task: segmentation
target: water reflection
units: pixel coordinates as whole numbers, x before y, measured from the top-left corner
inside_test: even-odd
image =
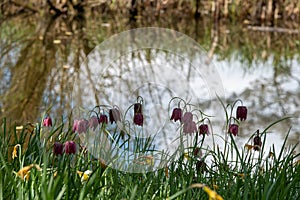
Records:
[[[105,39],[114,34],[133,27],[150,26],[163,26],[185,33],[193,38],[208,50],[212,43],[211,34],[214,26],[208,21],[184,20],[172,23],[161,24],[157,21],[152,22],[140,20],[131,24],[116,16],[118,23],[98,17],[86,20],[84,15],[69,19],[59,18],[43,18],[31,17],[24,19],[15,18],[1,23],[1,45],[0,74],[1,78],[0,95],[1,119],[5,116],[18,123],[40,119],[41,113],[51,107],[50,115],[54,117],[67,116],[75,99],[72,97],[73,85],[83,74],[78,72],[84,69],[81,64],[93,49]],[[249,108],[249,121],[243,124],[243,130],[241,134],[245,136],[257,129],[262,129],[272,122],[286,115],[297,117],[273,128],[274,133],[286,134],[290,126],[293,126],[290,142],[295,143],[299,141],[300,135],[299,128],[299,81],[297,77],[299,64],[299,34],[289,35],[246,31],[240,27],[224,24],[220,24],[217,31],[218,35],[218,45],[214,52],[213,62],[217,65],[229,101],[239,98],[243,99]],[[94,90],[100,95],[93,104],[99,103],[103,99],[103,103],[112,104],[112,93],[114,84],[123,86],[121,91],[136,91],[127,94],[126,104],[130,104],[139,93],[138,88],[134,88],[134,84],[123,85],[118,81],[124,79],[128,76],[135,76],[134,83],[144,83],[137,77],[151,77],[151,73],[158,74],[156,70],[160,70],[157,64],[166,59],[166,63],[159,64],[166,66],[171,63],[180,63],[183,67],[190,64],[183,59],[174,60],[172,55],[162,52],[145,51],[141,52],[136,51],[122,57],[114,62],[100,76],[105,80],[100,82]],[[216,131],[221,131],[223,126],[217,126],[223,119],[223,114],[219,114],[219,107],[213,107],[211,103],[207,103],[202,99],[202,106],[215,116]],[[174,83],[178,83],[174,77],[179,76],[188,76],[187,72],[170,76],[172,70],[162,72],[156,79],[166,79]],[[154,96],[165,98],[160,93],[167,94],[159,85],[144,85],[141,89],[148,88],[156,92]],[[156,103],[164,106],[164,101],[160,100]],[[139,70],[144,66],[148,71]],[[130,66],[127,60],[134,61]],[[176,85],[176,87],[186,87],[183,85]],[[86,73],[92,69],[86,68]],[[204,92],[200,88],[197,92]],[[139,58],[143,60],[143,66]]]

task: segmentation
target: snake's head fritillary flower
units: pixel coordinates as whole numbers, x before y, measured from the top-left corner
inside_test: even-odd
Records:
[[[120,121],[120,112],[117,108],[113,108],[109,110],[109,119],[111,124],[114,122]]]
[[[135,103],[134,106],[134,114],[141,113],[142,115],[142,104],[140,103]]]
[[[258,135],[253,138],[254,145],[254,149],[255,151],[259,151],[262,145],[261,137]]]
[[[207,124],[201,124],[199,127],[199,135],[209,135],[209,128]]]
[[[46,117],[43,121],[43,126],[47,127],[51,127],[52,125],[52,119],[50,117]]]
[[[236,117],[237,119],[242,121],[247,119],[247,107],[245,106],[238,106],[236,112]]]
[[[181,119],[181,122],[184,124],[191,122],[193,119],[193,114],[190,112],[185,112]]]
[[[73,129],[72,127],[73,132],[77,132],[79,134],[83,133],[87,131],[89,125],[89,121],[88,121],[85,119],[76,119],[75,121],[74,119],[73,127]]]
[[[204,160],[200,159],[202,160],[198,160],[196,164],[196,168],[197,172],[202,174],[207,170],[206,163],[205,164]]]
[[[108,123],[108,119],[107,115],[103,114],[101,114],[99,118],[99,123],[102,123],[107,124]]]
[[[174,120],[176,123],[177,120],[181,121],[182,115],[182,109],[180,108],[174,108],[172,112],[172,114],[170,120]]]
[[[75,154],[76,152],[76,143],[73,141],[67,141],[64,145],[65,153],[68,154]]]
[[[198,147],[195,148],[193,153],[195,157],[200,158],[202,157],[202,152],[200,148]]]
[[[55,142],[53,146],[53,151],[54,155],[58,156],[56,155],[62,155],[63,153],[63,144],[59,142]]]
[[[134,114],[134,120],[133,118],[134,124],[135,124],[139,126],[143,126],[143,115],[140,113],[136,113],[138,114]]]
[[[99,123],[99,121],[97,117],[96,116],[92,116],[89,120],[89,127],[93,130],[95,130],[97,127]]]
[[[197,127],[195,122],[193,121],[188,122],[184,123],[183,128],[183,132],[184,134],[188,134],[197,133]]]
[[[234,135],[235,136],[239,135],[238,134],[238,125],[236,124],[230,124],[229,127],[228,133],[230,133]]]

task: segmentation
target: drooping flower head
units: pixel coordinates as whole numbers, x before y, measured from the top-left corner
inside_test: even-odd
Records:
[[[245,106],[238,106],[236,112],[236,117],[237,119],[242,121],[247,119],[247,107]]]
[[[93,130],[95,130],[97,127],[99,123],[99,121],[97,117],[96,116],[92,116],[89,120],[89,127]]]
[[[199,127],[199,135],[209,135],[209,128],[207,124],[201,124]]]
[[[66,154],[75,154],[76,152],[76,143],[73,141],[67,141],[64,145],[64,149]]]
[[[50,117],[46,117],[43,121],[43,126],[47,127],[51,127],[52,125],[52,119]]]
[[[191,122],[193,119],[193,114],[190,112],[185,112],[182,118],[181,117],[181,122],[184,124]]]
[[[133,118],[134,124],[135,124],[139,126],[143,126],[143,115],[141,113],[138,113],[134,114],[134,120]]]
[[[202,152],[200,148],[198,147],[195,148],[193,153],[195,157],[200,158],[202,157]]]
[[[85,119],[77,119],[75,120],[74,121],[72,130],[74,131],[72,132],[77,132],[79,134],[86,132],[89,126],[89,121],[88,121]]]
[[[118,109],[117,108],[113,108],[109,110],[109,119],[111,124],[114,122],[120,121],[120,113]]]
[[[107,124],[108,123],[108,119],[107,115],[103,114],[101,114],[99,118],[99,123],[103,123]]]
[[[197,133],[197,127],[195,122],[194,121],[191,121],[184,123],[183,128],[183,132],[184,134],[188,134]]]
[[[238,125],[236,124],[230,124],[229,127],[228,133],[230,133],[234,135],[235,136],[239,135],[238,134]]]
[[[142,104],[140,103],[135,103],[134,106],[134,114],[141,113],[142,115]]]
[[[180,108],[174,108],[171,116],[170,120],[174,120],[176,123],[177,120],[181,121],[182,115],[182,109]]]
[[[63,153],[63,144],[59,142],[55,142],[53,146],[53,151],[54,155],[58,156],[56,155],[62,155]]]
[[[203,174],[207,169],[206,164],[203,159],[199,160],[198,160],[196,164],[196,169],[198,173]]]
[[[255,151],[259,151],[262,145],[261,137],[257,134],[253,139],[254,145],[254,147],[253,147]]]

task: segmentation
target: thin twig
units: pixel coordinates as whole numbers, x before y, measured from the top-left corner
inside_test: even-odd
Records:
[[[276,27],[271,27],[255,26],[248,26],[247,29],[255,31],[270,32],[289,33],[287,34],[300,34],[300,30],[295,29],[291,29]]]

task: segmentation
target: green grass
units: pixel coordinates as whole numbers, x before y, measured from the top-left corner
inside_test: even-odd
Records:
[[[273,146],[272,156],[267,156],[269,152],[265,148],[265,142],[268,138],[266,132],[269,127],[281,122],[280,120],[267,127],[261,134],[263,143],[260,151],[248,150],[236,145],[234,136],[228,134],[226,150],[220,149],[217,145],[210,149],[204,148],[203,141],[196,145],[202,149],[203,155],[201,159],[206,163],[211,160],[210,164],[197,171],[196,164],[200,159],[192,156],[195,146],[185,150],[189,155],[188,159],[182,154],[176,160],[169,162],[167,166],[152,172],[138,173],[131,173],[119,171],[110,167],[103,167],[98,160],[81,149],[74,155],[53,156],[52,147],[43,149],[39,138],[42,131],[41,124],[36,124],[32,132],[28,131],[28,125],[23,126],[22,135],[31,134],[27,150],[24,146],[24,137],[10,145],[21,144],[17,152],[17,156],[14,160],[9,159],[8,151],[9,145],[9,135],[16,134],[16,127],[9,128],[4,121],[0,131],[1,135],[0,152],[0,199],[129,199],[209,199],[208,195],[201,187],[205,185],[214,190],[224,199],[300,199],[300,164],[296,162],[299,155],[294,153],[296,146],[286,148],[286,141],[289,134],[289,130],[280,152],[276,152]],[[59,133],[61,142],[75,138],[68,124],[55,124],[51,130],[51,134]],[[30,176],[28,180],[24,180],[15,174],[22,168],[31,164],[40,165],[41,171],[34,167],[30,171]],[[92,170],[87,181],[82,181],[77,172],[78,170],[83,172],[87,170]],[[254,134],[249,135],[249,139],[253,138]],[[204,185],[195,185],[197,182]]]

